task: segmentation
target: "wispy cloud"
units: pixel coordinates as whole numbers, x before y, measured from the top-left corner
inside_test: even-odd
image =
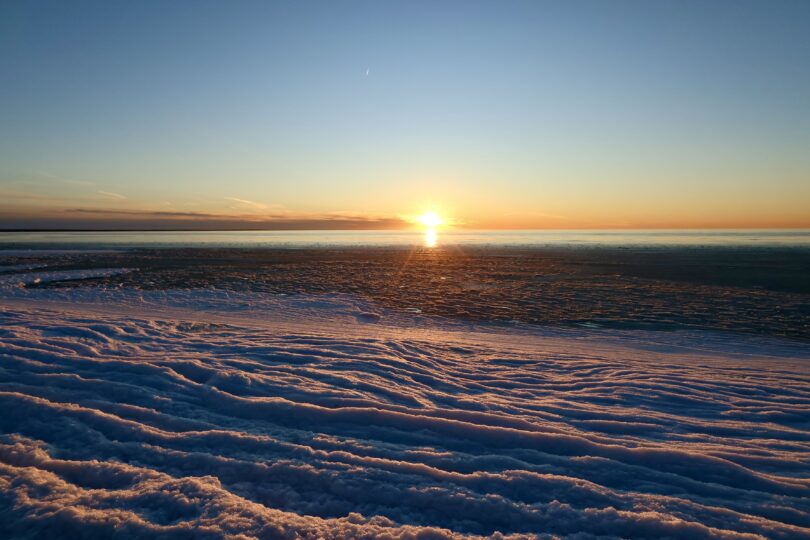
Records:
[[[134,230],[157,229],[196,230],[336,230],[393,229],[403,227],[403,222],[398,217],[364,215],[347,212],[329,213],[298,213],[286,211],[271,213],[238,213],[228,214],[188,211],[128,209],[77,207],[45,212],[32,211],[6,215],[0,218],[0,228],[63,229],[127,229]]]
[[[60,202],[66,199],[63,197],[57,197],[35,193],[20,191],[8,190],[0,189],[0,197],[7,200],[39,201],[44,202]]]
[[[125,200],[128,198],[121,194],[113,192],[101,190],[98,190],[96,193],[108,199],[121,200]]]
[[[239,198],[233,197],[225,197],[225,201],[226,200],[237,203],[239,205],[251,208],[262,210],[267,208],[266,204],[261,203]]]
[[[83,180],[79,180],[65,177],[61,175],[42,170],[33,171],[33,175],[46,180],[60,182],[69,185],[87,187],[97,185],[93,182]]]
[[[524,218],[543,218],[563,220],[571,219],[567,216],[561,215],[537,211],[532,211],[528,212],[512,212],[504,213],[503,216],[509,218],[519,217]]]
[[[98,208],[69,208],[61,211],[62,214],[85,214],[117,216],[133,216],[146,218],[153,217],[204,218],[209,219],[228,218],[238,217],[237,216],[200,212],[169,211],[159,210],[144,210],[134,209],[130,210],[120,209]]]
[[[59,206],[71,204],[95,204],[101,201],[122,201],[127,200],[127,197],[121,194],[113,192],[100,190],[85,194],[74,195],[61,193],[57,190],[50,190],[56,194],[50,194],[37,191],[32,191],[0,189],[0,199],[4,202],[16,201],[22,204],[41,206],[55,206],[54,211],[58,211]]]

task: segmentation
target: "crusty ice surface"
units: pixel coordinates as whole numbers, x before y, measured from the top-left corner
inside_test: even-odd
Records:
[[[218,291],[43,290],[5,287],[0,298],[0,536],[7,537],[165,538],[434,538],[481,535],[660,538],[810,538],[810,352],[806,344],[709,332],[550,331],[524,326],[471,325],[393,314],[351,297],[276,296]]]
[[[18,273],[0,274],[0,291],[15,287],[19,288],[34,284],[79,280],[101,277],[109,277],[129,272],[131,269],[121,268],[108,268],[106,269],[70,270],[54,271],[43,271],[23,273]]]

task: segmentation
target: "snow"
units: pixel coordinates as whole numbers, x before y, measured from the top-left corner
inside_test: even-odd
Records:
[[[108,277],[125,273],[132,271],[131,269],[121,268],[103,268],[99,269],[67,270],[41,271],[0,275],[0,290],[9,287],[22,287],[33,284],[61,281],[81,280],[102,277]]]
[[[128,538],[447,538],[459,536],[682,538],[810,538],[810,351],[806,344],[704,332],[613,332],[597,329],[545,330],[520,326],[470,325],[387,311],[362,300],[343,296],[272,296],[208,290],[154,292],[94,289],[41,290],[4,286],[0,294],[0,536],[108,538],[115,533]]]
[[[20,264],[16,265],[0,265],[0,272],[4,273],[9,272],[14,272],[22,270],[30,270],[42,268],[46,267],[48,265],[36,264]]]

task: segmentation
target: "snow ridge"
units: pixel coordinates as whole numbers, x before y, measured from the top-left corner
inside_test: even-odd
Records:
[[[710,353],[642,349],[567,340],[521,340],[502,329],[485,341],[467,340],[461,331],[452,340],[408,333],[342,334],[316,328],[295,333],[229,324],[150,317],[53,312],[10,305],[0,313],[0,515],[0,535],[46,537],[50,534],[88,538],[124,537],[209,538],[449,538],[458,536],[681,538],[810,538],[810,373],[807,356],[747,358]]]

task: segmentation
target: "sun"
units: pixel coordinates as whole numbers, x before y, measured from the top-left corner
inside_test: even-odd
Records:
[[[436,212],[428,211],[416,217],[416,221],[428,229],[434,229],[444,223],[444,221]]]
[[[419,225],[424,232],[424,239],[423,243],[426,248],[434,248],[438,246],[438,229],[448,223],[452,223],[442,217],[435,211],[430,210],[422,213],[423,214],[409,216],[407,219],[412,223]]]

